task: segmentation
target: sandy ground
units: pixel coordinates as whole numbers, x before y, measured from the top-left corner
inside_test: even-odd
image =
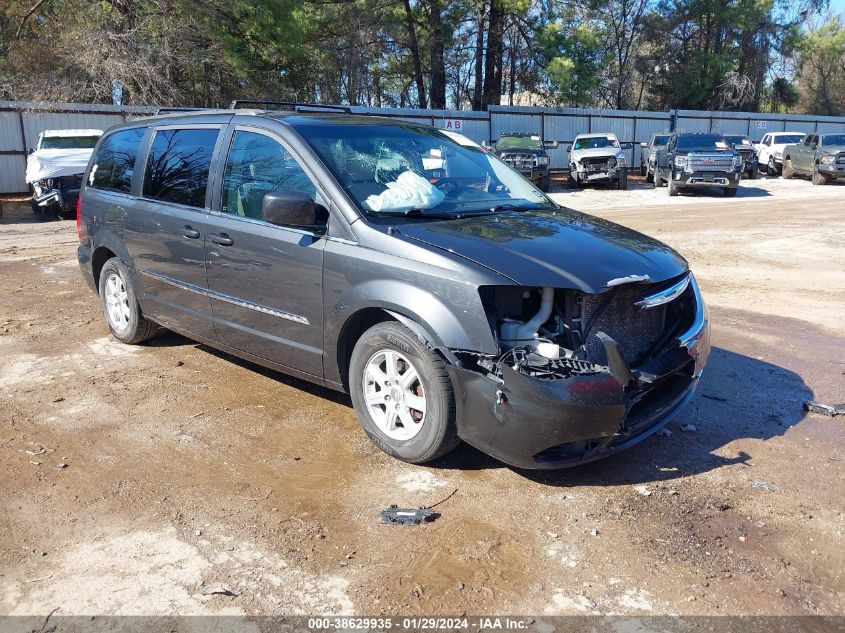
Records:
[[[0,231],[0,614],[145,614],[265,614],[326,613],[411,614],[842,614],[845,610],[845,417],[829,418],[802,411],[805,399],[845,402],[845,186],[814,187],[807,181],[761,180],[745,182],[735,201],[696,195],[670,200],[664,189],[556,191],[560,201],[657,236],[687,256],[710,303],[715,347],[699,394],[665,434],[601,463],[554,473],[517,472],[465,446],[429,468],[402,464],[377,451],[360,430],[347,397],[238,361],[169,333],[142,347],[126,347],[110,339],[95,296],[86,289],[75,264],[75,222],[33,223],[27,205],[7,203]],[[376,523],[377,513],[391,503],[412,506],[433,504],[456,489],[434,524],[399,528]]]

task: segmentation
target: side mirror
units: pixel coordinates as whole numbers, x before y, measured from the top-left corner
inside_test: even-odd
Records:
[[[543,144],[545,149],[557,149],[559,146],[559,142],[557,141],[545,141]]]
[[[625,143],[621,143],[621,149],[626,150],[632,149],[633,148],[633,144],[629,142]]]
[[[315,202],[308,194],[298,191],[279,191],[266,194],[262,201],[262,216],[263,220],[273,225],[297,228],[305,230],[319,231],[325,227],[317,224],[317,210]]]
[[[29,148],[28,151],[29,156],[35,152],[34,148]]]
[[[487,140],[482,140],[481,142],[481,146],[486,148],[490,148],[491,147],[491,143]]]
[[[639,144],[641,148],[646,148],[648,147],[648,143],[646,142],[640,142]]]
[[[565,148],[564,148],[567,153],[572,151],[572,146],[570,145],[566,145]]]

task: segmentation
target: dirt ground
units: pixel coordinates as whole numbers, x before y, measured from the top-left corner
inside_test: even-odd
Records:
[[[665,191],[634,183],[631,191],[557,189],[557,200],[656,236],[687,256],[711,309],[714,349],[700,390],[690,406],[662,434],[603,462],[552,473],[518,472],[466,446],[427,468],[403,464],[379,452],[361,432],[347,397],[237,360],[169,333],[142,347],[128,347],[111,340],[96,298],[85,286],[75,264],[75,222],[34,223],[27,204],[5,202],[0,241],[0,614],[142,614],[579,614],[845,614],[845,416],[830,418],[802,411],[803,401],[845,402],[845,185],[814,187],[808,181],[744,180],[738,199],[697,195],[670,199]],[[456,490],[434,523],[414,528],[380,525],[375,516],[389,504],[430,505]]]

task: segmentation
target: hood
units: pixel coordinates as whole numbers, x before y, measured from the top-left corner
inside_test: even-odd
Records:
[[[680,275],[688,269],[687,262],[667,245],[632,230],[602,219],[565,209],[555,211],[502,213],[448,221],[401,225],[395,229],[406,237],[446,250],[495,271],[521,285],[578,289],[595,295],[606,289],[609,282],[632,276],[648,276],[654,283]]]
[[[832,154],[836,154],[841,152],[845,152],[845,145],[841,144],[836,145],[824,146],[819,150],[825,152]]]
[[[94,149],[47,149],[34,152],[27,157],[26,182],[31,183],[43,179],[80,174],[84,172]]]
[[[603,148],[596,148],[573,150],[570,153],[570,160],[577,161],[584,158],[605,157],[615,157],[618,153],[622,151],[621,148],[607,147]]]
[[[531,156],[536,155],[542,155],[545,153],[543,149],[515,148],[508,148],[506,149],[498,149],[494,150],[495,155],[499,156],[506,155],[527,155]]]

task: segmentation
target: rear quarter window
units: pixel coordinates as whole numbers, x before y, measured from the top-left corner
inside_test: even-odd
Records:
[[[219,132],[219,129],[170,129],[156,131],[150,148],[145,171],[143,187],[143,197],[151,198],[199,208],[205,207],[206,193],[212,156]]]
[[[132,179],[138,150],[145,131],[144,127],[120,130],[111,134],[104,139],[96,153],[89,177],[90,187],[126,193],[131,193]]]

